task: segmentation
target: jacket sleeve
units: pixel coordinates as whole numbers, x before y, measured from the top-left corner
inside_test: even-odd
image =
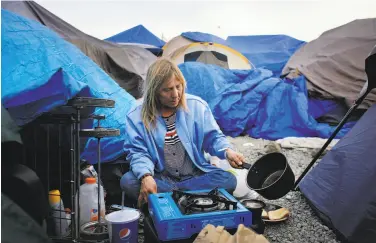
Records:
[[[230,148],[232,148],[231,144],[228,141],[226,137],[221,130],[218,125],[212,113],[208,104],[205,104],[204,117],[204,121],[202,125],[203,126],[204,138],[204,142],[203,144],[204,150],[213,156],[217,156],[221,159],[225,159],[225,149]]]
[[[154,164],[149,153],[148,152],[147,147],[145,142],[145,138],[141,132],[137,128],[137,127],[127,115],[125,124],[126,128],[124,129],[126,130],[125,134],[124,151],[127,156],[126,158],[130,163],[130,169],[136,177],[136,178],[140,179],[144,174],[149,173],[154,175]]]

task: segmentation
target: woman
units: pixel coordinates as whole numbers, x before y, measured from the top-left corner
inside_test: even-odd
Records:
[[[149,193],[166,192],[174,190],[189,190],[212,189],[216,187],[224,188],[231,193],[236,189],[236,178],[232,174],[210,164],[204,156],[205,152],[222,159],[226,158],[234,168],[239,168],[244,161],[243,155],[234,151],[217,124],[207,103],[200,98],[185,93],[186,82],[179,68],[172,62],[164,58],[160,58],[148,70],[144,88],[144,98],[142,103],[131,109],[126,118],[126,132],[127,136],[124,148],[127,158],[130,162],[130,171],[123,176],[120,183],[127,196],[138,201],[139,205],[146,201]]]

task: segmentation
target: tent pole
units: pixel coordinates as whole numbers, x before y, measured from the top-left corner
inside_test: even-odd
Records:
[[[297,180],[294,185],[294,191],[298,190],[298,186],[301,181],[325,150],[340,130],[344,125],[349,118],[352,113],[363,101],[368,94],[372,89],[368,88],[365,86],[366,89],[362,90],[361,95],[354,103],[350,108],[341,121],[337,126],[335,130],[323,146],[310,163]]]

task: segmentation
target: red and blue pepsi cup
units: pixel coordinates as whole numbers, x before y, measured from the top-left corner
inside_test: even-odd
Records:
[[[131,209],[125,209],[119,211],[113,212],[105,216],[107,222],[110,242],[113,243],[138,243],[138,222],[140,215],[139,211]]]

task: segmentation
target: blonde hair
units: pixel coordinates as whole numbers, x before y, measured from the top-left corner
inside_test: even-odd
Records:
[[[155,127],[157,117],[160,111],[161,105],[159,101],[159,91],[162,84],[170,79],[174,76],[182,85],[182,94],[179,103],[178,107],[180,107],[187,111],[186,97],[185,94],[186,82],[183,75],[177,65],[168,59],[164,58],[160,58],[149,67],[144,85],[143,92],[144,93],[142,110],[141,112],[142,120],[147,130],[150,131],[151,127]]]

